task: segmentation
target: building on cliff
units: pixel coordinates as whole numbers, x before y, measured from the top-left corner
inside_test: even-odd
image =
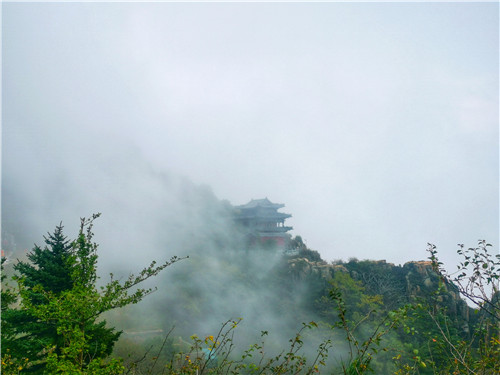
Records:
[[[243,229],[250,245],[269,245],[284,249],[292,236],[287,232],[294,228],[285,225],[285,220],[293,215],[279,212],[277,211],[285,205],[273,203],[266,198],[262,199],[252,199],[249,203],[234,207],[235,220]]]

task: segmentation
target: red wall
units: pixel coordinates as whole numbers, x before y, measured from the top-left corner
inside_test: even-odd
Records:
[[[261,237],[261,241],[262,243],[268,241],[275,241],[276,245],[282,247],[286,246],[285,245],[285,238],[279,237]]]

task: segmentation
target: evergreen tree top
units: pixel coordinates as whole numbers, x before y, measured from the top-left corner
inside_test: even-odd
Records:
[[[63,226],[61,222],[55,229],[53,233],[49,233],[44,239],[46,245],[42,248],[36,244],[32,250],[27,256],[30,262],[24,262],[20,261],[13,267],[24,280],[26,287],[33,287],[37,285],[41,285],[45,291],[49,291],[57,294],[64,290],[71,289],[73,284],[71,277],[72,271],[72,266],[70,262],[70,258],[72,254],[72,244],[63,233]]]

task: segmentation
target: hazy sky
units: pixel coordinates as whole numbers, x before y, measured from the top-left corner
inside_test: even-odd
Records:
[[[436,243],[450,262],[459,242],[471,246],[483,238],[499,246],[499,111],[499,3],[22,3],[2,3],[3,125],[3,205],[11,198],[30,203],[29,212],[3,212],[4,219],[18,215],[42,216],[55,208],[62,195],[77,218],[95,211],[111,211],[117,208],[80,203],[94,201],[92,185],[102,174],[108,176],[109,196],[115,195],[113,177],[121,167],[133,183],[137,159],[144,160],[156,171],[189,177],[194,183],[210,186],[216,196],[236,205],[264,197],[287,206],[281,211],[294,215],[287,223],[327,260],[352,257],[382,259],[397,263],[426,258],[426,242]],[[81,186],[76,195],[60,186],[77,186]],[[44,177],[59,181],[40,188]],[[138,192],[130,200],[153,199]],[[102,202],[102,188],[95,202]]]

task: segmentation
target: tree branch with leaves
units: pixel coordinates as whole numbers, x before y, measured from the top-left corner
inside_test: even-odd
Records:
[[[130,275],[123,283],[115,279],[111,273],[109,283],[99,288],[96,285],[99,278],[97,274],[98,246],[93,240],[93,223],[101,214],[95,214],[88,218],[82,218],[78,237],[69,245],[62,233],[62,225],[56,228],[54,235],[58,246],[47,247],[43,249],[36,247],[28,257],[32,264],[19,262],[17,279],[19,288],[20,305],[18,309],[10,309],[14,316],[20,312],[36,323],[36,328],[51,327],[50,332],[43,332],[45,339],[43,347],[39,347],[35,357],[29,357],[33,368],[40,367],[40,372],[82,374],[119,374],[124,370],[120,360],[106,360],[121,333],[106,327],[106,321],[102,319],[102,314],[113,309],[137,303],[157,289],[137,287],[143,282],[159,274],[163,269],[184,258],[173,257],[158,266],[154,261],[136,275]],[[62,289],[51,287],[51,279],[46,275],[58,265],[59,275],[67,282]],[[17,333],[17,340],[24,340],[30,336],[35,342],[40,334],[37,330],[25,327]],[[2,359],[5,352],[2,346]],[[20,356],[24,353],[16,353]]]

